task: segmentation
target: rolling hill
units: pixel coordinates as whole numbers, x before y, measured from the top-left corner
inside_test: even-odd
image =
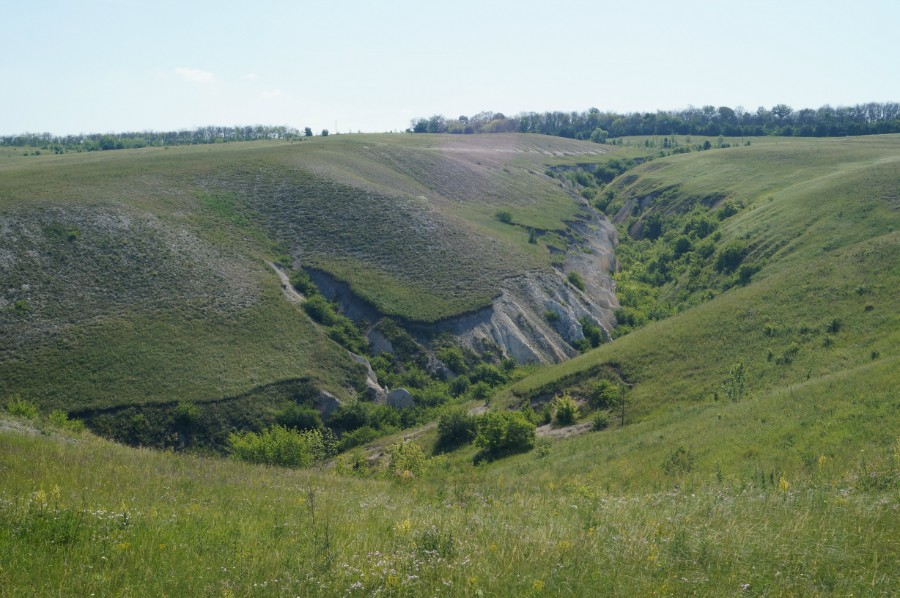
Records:
[[[3,282],[3,393],[16,392],[47,410],[74,404],[135,405],[172,396],[154,389],[168,378],[179,399],[223,400],[271,412],[293,380],[335,390],[360,382],[366,371],[284,298],[267,260],[308,266],[325,294],[330,284],[346,304],[392,316],[422,343],[447,330],[465,347],[468,338],[492,339],[509,306],[524,313],[518,331],[543,322],[527,346],[572,346],[550,322],[590,315],[609,329],[615,316],[632,318],[628,333],[565,361],[551,360],[468,408],[537,418],[557,395],[572,396],[581,412],[574,425],[543,424],[534,450],[492,459],[467,442],[449,449],[439,441],[440,425],[421,424],[301,471],[255,466],[224,459],[128,448],[34,417],[3,415],[0,429],[0,587],[19,593],[145,592],[207,594],[570,595],[897,595],[900,576],[898,493],[900,486],[900,258],[900,135],[823,139],[754,139],[751,144],[640,159],[606,184],[588,176],[612,159],[646,157],[653,138],[628,139],[613,148],[550,138],[488,136],[345,136],[305,143],[156,150],[103,156],[13,157],[0,175]],[[619,241],[617,261],[603,251],[603,241]],[[566,276],[583,273],[583,291]],[[614,288],[619,301],[595,299]],[[612,281],[599,276],[617,264]]]

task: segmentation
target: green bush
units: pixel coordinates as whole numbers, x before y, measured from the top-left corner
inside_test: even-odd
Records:
[[[76,419],[69,419],[67,413],[61,410],[57,409],[51,412],[48,418],[51,424],[59,428],[81,433],[85,428],[85,423]]]
[[[579,409],[577,404],[567,391],[560,395],[555,397],[553,402],[555,410],[555,420],[557,424],[565,426],[575,424],[579,415]]]
[[[441,415],[438,421],[438,442],[439,446],[448,447],[456,446],[470,441],[475,437],[476,429],[476,418],[470,415],[462,408],[455,408]]]
[[[619,387],[613,383],[607,380],[601,380],[596,383],[592,389],[588,400],[591,407],[597,409],[607,409],[616,404],[619,392]]]
[[[680,445],[670,453],[662,463],[662,468],[666,475],[675,475],[692,471],[695,458],[692,452]]]
[[[594,431],[598,431],[606,429],[609,425],[609,415],[607,411],[598,411],[594,416],[592,420],[592,428]]]
[[[472,400],[483,400],[488,401],[493,393],[492,387],[487,383],[483,381],[479,381],[469,387],[468,393]]]
[[[483,449],[488,455],[495,456],[506,453],[523,452],[530,450],[534,447],[536,439],[536,426],[520,412],[514,411],[492,411],[480,416],[477,421],[477,432],[475,444]]]
[[[464,354],[458,346],[442,347],[437,352],[437,358],[456,374],[465,374],[468,370]]]
[[[338,446],[339,451],[343,452],[350,449],[370,442],[381,436],[383,432],[380,432],[369,425],[365,425],[352,431],[342,435]]]
[[[511,224],[513,221],[513,217],[512,213],[508,210],[498,210],[495,214],[495,218],[499,221],[506,224]]]
[[[290,281],[294,288],[308,298],[318,294],[318,290],[308,273],[302,270],[300,270],[292,274]]]
[[[326,326],[331,326],[335,324],[337,319],[337,315],[332,306],[322,295],[314,295],[306,300],[302,305],[305,312],[315,321]]]
[[[20,395],[16,394],[10,396],[7,402],[6,407],[7,412],[12,415],[29,419],[37,419],[39,416],[39,411],[36,405],[29,401],[22,399]]]
[[[504,384],[507,380],[506,374],[495,366],[487,363],[481,363],[476,366],[469,375],[470,381],[474,384],[484,382],[492,387],[498,386]]]
[[[568,274],[567,278],[570,284],[583,292],[585,290],[585,286],[583,281],[579,274],[573,271]]]
[[[233,433],[229,435],[229,443],[232,453],[235,458],[253,463],[294,467],[306,467],[332,456],[335,452],[334,438],[329,433],[316,430],[300,431],[289,429],[279,425],[274,425],[260,432]]]
[[[306,430],[321,429],[323,426],[319,411],[311,407],[294,404],[290,404],[279,412],[276,416],[277,423],[286,428],[301,430]]]
[[[746,255],[747,247],[743,242],[735,240],[725,244],[719,251],[716,257],[715,268],[717,272],[732,273],[737,269]]]
[[[413,442],[403,441],[390,445],[387,449],[389,471],[393,474],[399,476],[407,476],[420,477],[426,472],[428,464],[428,460],[420,446]]]

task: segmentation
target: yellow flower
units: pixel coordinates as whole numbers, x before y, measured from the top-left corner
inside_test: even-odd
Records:
[[[489,546],[491,552],[496,552],[498,548],[499,547],[495,544],[491,544],[490,547]]]
[[[54,485],[51,491],[50,495],[54,502],[59,503],[61,499],[61,493],[60,489],[58,485]]]
[[[820,455],[820,457],[818,459],[818,463],[819,467],[823,467],[825,464],[827,459],[824,455]]]
[[[386,579],[385,584],[387,588],[395,589],[400,587],[400,577],[397,575],[389,575]]]
[[[790,485],[783,475],[782,475],[779,482],[779,487],[781,491],[786,491],[789,489]]]
[[[411,528],[411,522],[409,518],[408,518],[403,521],[399,522],[395,525],[395,532],[402,534],[406,534],[410,532]]]
[[[544,587],[544,582],[541,580],[534,580],[532,586],[532,588],[536,591],[541,591]]]

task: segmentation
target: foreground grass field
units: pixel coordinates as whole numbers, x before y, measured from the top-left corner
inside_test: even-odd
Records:
[[[553,443],[544,450],[473,467],[469,453],[435,461],[422,478],[395,477],[359,479],[316,470],[296,471],[248,466],[233,462],[126,448],[96,438],[31,435],[8,429],[24,425],[7,421],[0,435],[0,468],[4,482],[0,497],[0,590],[4,595],[118,593],[260,595],[474,595],[624,595],[683,594],[716,595],[895,595],[900,577],[898,481],[900,458],[895,388],[889,379],[898,362],[890,360],[827,380],[799,385],[739,404],[720,403],[673,410],[643,423]],[[680,467],[666,467],[675,453],[690,456]]]

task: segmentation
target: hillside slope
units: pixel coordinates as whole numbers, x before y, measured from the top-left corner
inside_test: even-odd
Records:
[[[610,325],[615,302],[605,268],[599,269],[593,297],[567,286],[565,260],[551,254],[551,241],[528,242],[530,234],[552,237],[552,251],[569,251],[569,221],[595,221],[596,240],[578,239],[606,249],[603,265],[611,266],[611,240],[600,219],[581,198],[544,172],[546,161],[601,160],[607,148],[594,144],[532,136],[453,139],[391,135],[329,137],[300,143],[265,142],[38,156],[8,155],[0,165],[0,364],[0,396],[18,392],[46,408],[90,409],[132,404],[173,404],[184,401],[210,402],[253,394],[285,381],[305,379],[345,400],[364,388],[365,370],[280,295],[278,277],[265,263],[266,259],[309,269],[352,290],[351,300],[407,323],[429,323],[477,313],[475,327],[444,323],[477,348],[486,342],[523,360],[556,361],[576,352],[566,341],[581,330],[578,322],[566,338],[542,320],[544,297],[552,297],[560,309]],[[515,305],[532,302],[529,331],[504,315],[502,326],[493,326],[493,302],[520,286],[524,276],[530,280],[530,297],[515,296]],[[505,223],[496,218],[498,210],[511,214]]]
[[[715,254],[703,261],[686,254],[672,262],[672,271],[684,272],[661,289],[670,299],[691,291],[692,285],[712,277],[715,298],[643,328],[559,366],[542,370],[513,388],[510,397],[541,398],[565,388],[586,397],[592,384],[603,377],[627,384],[630,414],[637,420],[671,403],[711,401],[736,364],[743,363],[747,374],[747,392],[751,395],[821,378],[878,360],[897,358],[900,341],[900,278],[898,169],[900,165],[900,136],[863,139],[754,142],[752,146],[673,156],[635,168],[612,183],[622,207],[616,219],[629,230],[637,230],[655,214],[671,215],[709,209],[733,199],[745,206],[721,223],[719,248],[737,242],[751,274],[747,281],[712,271]],[[888,378],[897,387],[900,380],[895,373]],[[679,269],[678,259],[694,266]]]

